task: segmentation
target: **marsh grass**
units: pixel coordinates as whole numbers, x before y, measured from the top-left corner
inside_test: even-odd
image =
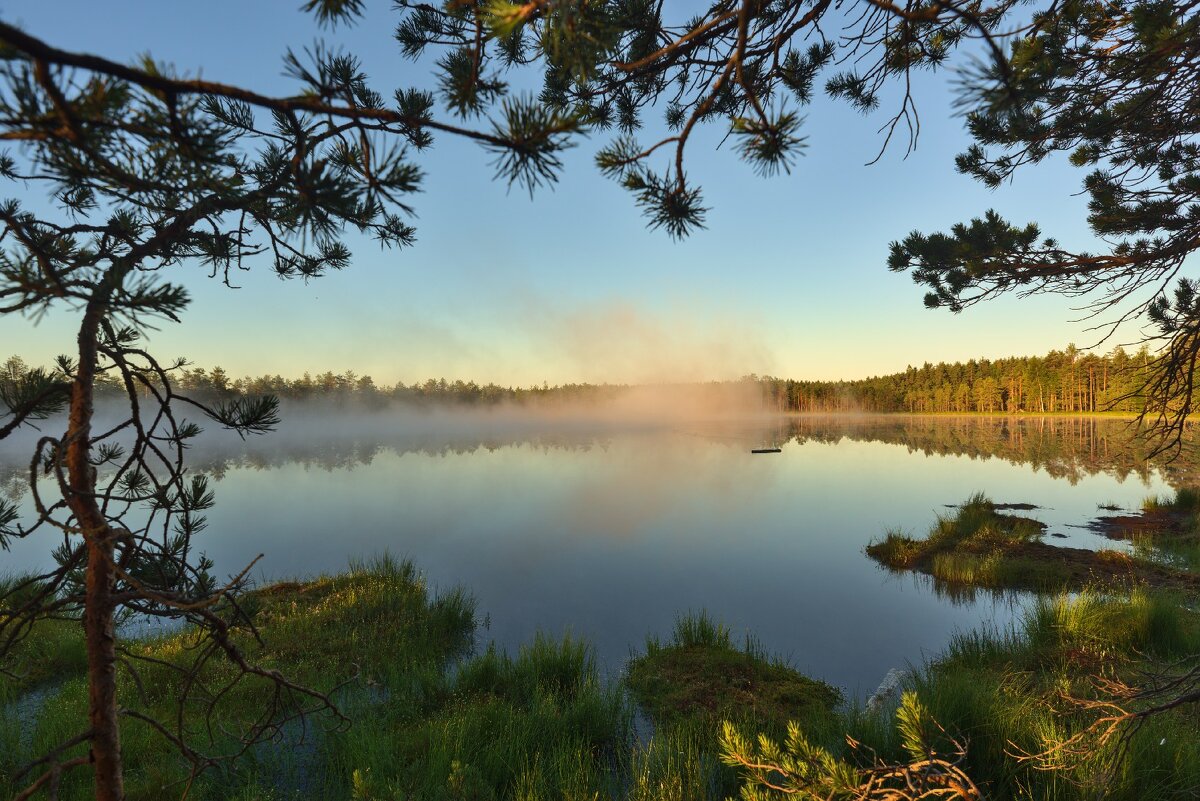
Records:
[[[1010,588],[1058,589],[1069,581],[1069,575],[1053,564],[1019,555],[1020,547],[1040,541],[1045,525],[1031,519],[997,512],[992,502],[981,493],[975,493],[951,515],[940,515],[925,539],[916,539],[900,530],[889,530],[884,538],[867,545],[866,552],[875,560],[892,570],[920,570],[947,584],[989,588]]]
[[[1146,561],[1169,568],[1186,570],[1194,573],[1200,571],[1200,488],[1179,488],[1173,496],[1152,496],[1145,499],[1141,516],[1098,521],[1105,524],[1105,533],[1109,536],[1132,541],[1136,554]]]
[[[743,776],[719,760],[721,723],[780,740],[790,720],[848,770],[870,753],[883,760],[905,759],[905,733],[898,717],[843,702],[838,691],[769,656],[752,636],[739,643],[728,628],[702,612],[681,615],[668,639],[648,638],[644,651],[630,660],[624,687],[600,677],[591,647],[576,638],[539,636],[512,655],[491,647],[474,654],[475,602],[460,590],[434,595],[411,564],[384,558],[356,565],[346,574],[265,587],[248,598],[265,641],[255,657],[326,689],[356,675],[336,696],[354,725],[335,729],[329,720],[312,720],[304,735],[295,727],[228,770],[206,774],[189,797],[240,801],[311,798],[432,801],[713,801],[738,796]],[[1104,751],[1057,771],[1044,771],[1014,755],[1044,751],[1084,728],[1091,718],[1065,700],[1069,696],[1096,697],[1095,675],[1135,679],[1147,670],[1170,673],[1200,651],[1200,616],[1182,606],[1178,595],[1142,589],[1124,593],[1092,590],[1037,598],[1012,630],[986,629],[955,635],[942,655],[919,667],[904,685],[947,733],[968,744],[967,772],[991,798],[1081,801],[1100,794],[1115,800],[1192,798],[1200,783],[1200,726],[1192,708],[1152,717],[1134,737],[1120,771],[1106,778]],[[51,687],[34,722],[12,717],[12,704],[0,707],[0,797],[11,795],[11,770],[79,726],[87,692],[68,632],[47,625],[26,642],[31,654],[50,654],[63,671],[35,687]],[[132,723],[124,729],[130,801],[179,797],[183,767],[158,737]],[[177,658],[189,643],[186,631],[133,643],[159,659]],[[144,677],[150,704],[165,713],[176,690],[169,677],[148,672]],[[255,687],[248,687],[218,711],[220,725],[233,727],[247,714]],[[632,697],[646,709],[656,725],[652,736],[640,741],[632,734]],[[59,797],[84,800],[91,795],[85,774],[69,775]],[[232,745],[217,734],[212,749]]]
[[[1026,755],[1052,753],[1072,736],[1084,731],[1098,715],[1069,699],[1100,699],[1096,678],[1102,676],[1130,681],[1145,680],[1147,670],[1163,676],[1187,669],[1182,657],[1200,653],[1200,617],[1180,605],[1178,596],[1139,589],[1129,593],[1090,591],[1037,598],[1013,629],[984,629],[956,635],[943,653],[914,671],[903,686],[936,725],[933,740],[962,742],[967,748],[964,770],[989,799],[1039,799],[1043,801],[1083,801],[1102,797],[1121,801],[1194,798],[1200,783],[1200,723],[1193,708],[1181,708],[1150,717],[1133,733],[1123,760],[1112,771],[1117,744],[1110,740],[1050,771]],[[805,730],[806,740],[825,746],[829,762],[811,763],[811,770],[851,774],[874,759],[897,764],[913,758],[910,732],[902,715],[850,707],[836,711],[837,725],[858,747],[828,745]],[[779,735],[742,727],[752,743],[760,733],[779,744]]]
[[[14,702],[17,698],[33,689],[83,673],[86,667],[86,653],[81,624],[70,620],[44,619],[36,621],[35,630],[0,665],[0,706]],[[6,616],[9,609],[18,607],[36,591],[31,584],[26,591],[10,592],[22,585],[27,585],[30,577],[25,575],[0,576],[0,597],[6,599],[0,609],[0,617]]]
[[[679,616],[669,641],[648,638],[644,653],[628,662],[626,681],[634,697],[658,728],[686,720],[715,722],[737,716],[749,716],[765,725],[782,729],[789,719],[828,723],[832,709],[842,700],[838,689],[802,675],[783,660],[766,655],[757,640],[749,636],[741,647],[734,645],[728,629],[702,611]]]
[[[614,756],[628,739],[630,711],[622,692],[601,682],[590,649],[575,638],[539,638],[512,658],[493,649],[469,658],[475,630],[475,600],[458,589],[434,596],[412,563],[383,557],[354,565],[348,573],[268,586],[245,599],[263,638],[261,647],[240,634],[251,657],[321,691],[331,691],[355,725],[341,729],[329,718],[310,719],[305,728],[290,727],[274,742],[251,752],[232,769],[205,773],[190,798],[433,798],[591,798],[611,785]],[[59,675],[57,691],[46,699],[34,721],[17,721],[6,707],[3,731],[27,730],[26,743],[5,736],[0,761],[0,796],[12,794],[11,775],[16,768],[74,733],[86,715],[86,688],[81,671]],[[166,742],[145,726],[129,720],[122,731],[128,795],[131,801],[178,796],[187,770]],[[189,731],[195,746],[207,752],[226,752],[235,745],[230,734],[256,712],[261,687],[249,682],[237,686],[214,706],[212,735],[198,724]],[[149,667],[139,671],[147,705],[158,717],[171,720],[179,687],[174,673]],[[192,635],[185,631],[127,644],[145,655],[168,662],[187,657]],[[67,776],[59,793],[62,799],[90,798],[89,776],[78,772]],[[57,633],[40,627],[27,644],[30,654],[58,646]],[[217,685],[229,667],[214,659],[205,668],[203,680]],[[118,692],[131,703],[137,690],[124,674]]]
[[[624,680],[634,700],[645,710],[655,726],[653,737],[632,749],[625,772],[628,777],[628,798],[643,801],[662,799],[686,801],[722,800],[738,794],[738,773],[720,761],[719,735],[722,722],[729,721],[773,735],[783,734],[789,721],[797,721],[820,738],[840,743],[841,733],[837,709],[843,698],[837,688],[802,675],[782,659],[770,656],[754,637],[748,635],[739,646],[727,627],[701,610],[678,616],[669,639],[647,638],[644,652],[631,658]]]
[[[1045,525],[1029,518],[1002,513],[983,494],[975,494],[953,514],[940,516],[925,538],[917,539],[899,530],[889,530],[883,539],[872,542],[866,548],[867,555],[892,571],[914,570],[934,577],[936,589],[957,596],[965,590],[1029,590],[1054,593],[1063,589],[1079,589],[1097,583],[1129,585],[1143,583],[1174,589],[1194,589],[1198,581],[1188,566],[1112,550],[1092,551],[1048,545],[1042,541]]]
[[[690,612],[677,616],[670,640],[665,647],[674,648],[712,648],[726,650],[733,650],[731,633],[727,626],[711,618],[704,610],[697,612]],[[664,646],[655,639],[647,639],[647,650],[655,652],[662,650]]]
[[[1194,519],[1196,515],[1200,513],[1200,488],[1188,487],[1177,488],[1173,496],[1149,496],[1143,502],[1143,511],[1167,511],[1189,516]]]
[[[1054,591],[1070,583],[1070,574],[1063,570],[1061,565],[1033,558],[1005,555],[1000,549],[985,553],[961,552],[946,552],[933,554],[930,565],[930,573],[937,580],[956,585],[966,585],[991,589],[1019,588]]]
[[[926,551],[922,542],[914,538],[901,529],[889,529],[882,540],[874,541],[867,546],[867,553],[882,564],[892,569],[899,570],[913,567]]]
[[[623,771],[628,778],[624,797],[631,801],[720,801],[735,796],[738,791],[738,775],[720,762],[713,722],[707,719],[687,719],[659,726],[652,738],[630,750]]]
[[[1024,638],[1031,652],[1043,659],[1078,659],[1085,655],[1097,662],[1133,655],[1143,655],[1163,660],[1169,660],[1200,652],[1200,623],[1193,614],[1182,607],[1180,596],[1138,589],[1126,596],[1115,597],[1088,590],[1073,596],[1060,595],[1038,599],[1025,613],[1023,621]]]
[[[1127,758],[1113,778],[1100,771],[1114,754],[1103,750],[1060,771],[1038,770],[1036,763],[1015,758],[1020,752],[1039,753],[1056,746],[1095,718],[1064,700],[1065,696],[1096,697],[1095,676],[1104,675],[1136,679],[1148,668],[1170,671],[1182,656],[1200,653],[1200,620],[1171,594],[1136,590],[1128,594],[1109,594],[1093,591],[1035,599],[1015,631],[984,630],[955,635],[944,654],[918,671],[910,683],[934,718],[951,733],[969,740],[968,774],[997,798],[1088,799],[1101,794],[1112,799],[1189,798],[1200,785],[1200,728],[1193,710],[1180,710],[1152,718],[1133,736]]]
[[[1137,557],[1149,562],[1162,565],[1169,568],[1185,570],[1193,573],[1200,572],[1200,536],[1174,537],[1164,537],[1138,531],[1132,538],[1135,553]]]
[[[568,637],[558,640],[540,637],[513,658],[493,648],[465,662],[425,705],[416,707],[388,702],[367,703],[351,713],[358,723],[343,736],[331,741],[328,749],[336,778],[358,775],[358,798],[590,798],[613,789],[615,778],[611,767],[630,742],[631,711],[619,688],[603,685],[589,647]],[[342,788],[339,780],[323,789],[331,794]]]
[[[1101,678],[1138,684],[1155,675],[1160,682],[1187,669],[1200,654],[1200,618],[1186,606],[1194,598],[1196,565],[1200,564],[1200,546],[1176,530],[1168,541],[1151,529],[1135,541],[1136,551],[1057,549],[1040,542],[1040,531],[994,509],[985,497],[975,495],[950,516],[941,517],[924,540],[891,530],[867,552],[887,568],[920,570],[949,587],[1012,587],[1042,590],[1073,589],[1035,597],[1014,630],[983,629],[954,636],[942,655],[917,670],[907,682],[931,715],[955,738],[968,743],[967,772],[991,798],[1086,799],[1192,799],[1200,789],[1200,721],[1190,705],[1150,717],[1133,733],[1122,759],[1116,762],[1115,742],[1096,743],[1093,750],[1052,770],[1019,755],[1048,754],[1096,720],[1097,714],[1069,699],[1103,700]],[[1194,533],[1200,509],[1200,492],[1181,490],[1173,498],[1148,500],[1145,509],[1172,523],[1185,514]],[[896,739],[843,714],[848,733],[887,759],[897,757]]]

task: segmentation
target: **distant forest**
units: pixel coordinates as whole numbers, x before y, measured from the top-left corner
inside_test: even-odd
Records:
[[[665,385],[681,392],[697,387],[747,389],[746,398],[763,410],[785,412],[1032,413],[1141,412],[1140,387],[1146,382],[1154,357],[1144,348],[1132,354],[1118,347],[1106,355],[1086,353],[1072,345],[1040,357],[1023,357],[911,366],[904,372],[850,381],[805,381],[750,375],[734,381]],[[394,402],[416,405],[446,404],[467,406],[538,405],[601,401],[617,397],[630,387],[611,384],[576,384],[509,387],[458,380],[429,379],[422,383],[379,385],[368,375],[328,372],[291,379],[276,375],[234,378],[221,368],[180,367],[174,374],[177,390],[203,399],[268,394],[291,400],[355,401],[371,405],[384,405]],[[0,383],[19,380],[31,368],[13,355],[0,368]],[[116,397],[124,392],[112,373],[98,377],[97,397]]]
[[[1013,357],[1004,359],[932,364],[908,368],[905,372],[851,381],[826,382],[761,379],[767,402],[792,411],[811,412],[853,411],[929,413],[1061,413],[1106,411],[1141,412],[1144,401],[1139,391],[1148,379],[1155,359],[1145,347],[1132,354],[1119,347],[1106,355],[1084,353],[1072,345],[1063,350],[1053,350],[1043,357]]]

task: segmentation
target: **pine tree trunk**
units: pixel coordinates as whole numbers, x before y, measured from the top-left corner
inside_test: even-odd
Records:
[[[89,443],[93,410],[97,339],[103,305],[94,298],[86,311],[78,337],[79,362],[72,392],[67,440],[66,462],[70,492],[67,502],[83,530],[88,556],[86,578],[84,623],[88,665],[89,717],[92,731],[90,756],[93,763],[95,801],[124,801],[123,781],[116,692],[116,666],[113,587],[113,534],[95,500],[96,476],[89,459]]]
[[[95,798],[99,801],[123,801],[124,797],[116,689],[116,667],[112,565],[113,545],[107,531],[102,539],[98,538],[88,548],[85,626],[88,657],[89,718],[93,731],[91,750],[94,766]]]

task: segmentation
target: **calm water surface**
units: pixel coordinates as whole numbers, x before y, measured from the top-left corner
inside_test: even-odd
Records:
[[[1053,542],[1097,548],[1099,538],[1074,526],[1093,518],[1100,502],[1136,507],[1147,494],[1169,491],[1163,476],[1139,463],[1121,444],[1120,423],[1063,421],[807,418],[780,421],[622,425],[583,422],[412,416],[370,421],[309,420],[267,438],[213,440],[197,449],[192,463],[216,476],[217,505],[198,543],[224,572],[233,572],[261,552],[263,580],[342,570],[350,559],[385,552],[413,559],[436,587],[466,586],[490,623],[481,634],[511,649],[541,632],[572,632],[594,643],[602,666],[616,672],[648,634],[666,635],[678,613],[703,608],[739,633],[753,632],[770,651],[789,657],[796,667],[856,693],[869,693],[889,669],[937,653],[954,631],[984,624],[1007,626],[1020,613],[1023,598],[982,596],[966,602],[941,597],[924,577],[889,575],[864,556],[863,547],[891,527],[923,534],[940,512],[980,490],[1000,502],[1027,502],[1043,507],[1029,514],[1049,524]],[[20,543],[1,558],[10,570],[43,566],[49,541]],[[780,446],[781,454],[751,455],[751,447]],[[17,444],[2,454],[15,460]]]

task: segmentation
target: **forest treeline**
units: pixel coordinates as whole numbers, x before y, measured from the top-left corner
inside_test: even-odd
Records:
[[[664,385],[669,391],[690,392],[698,388],[747,390],[737,394],[747,405],[767,411],[794,412],[1023,413],[1140,412],[1143,402],[1139,390],[1146,382],[1154,360],[1146,348],[1131,353],[1119,347],[1104,355],[1084,352],[1072,345],[1040,356],[909,366],[904,372],[848,381],[799,381],[769,376],[749,375],[733,381]],[[236,378],[218,367],[180,367],[173,376],[180,393],[206,399],[272,394],[288,400],[358,401],[372,406],[396,402],[417,405],[447,404],[468,406],[533,405],[602,401],[618,397],[629,386],[612,384],[574,384],[515,387],[440,378],[411,384],[382,385],[352,370],[304,375],[291,379],[278,375]],[[31,368],[21,359],[13,355],[0,368],[0,381],[16,381]],[[125,391],[111,375],[102,374],[97,383],[97,397],[118,397]]]
[[[1004,413],[1141,412],[1144,402],[1141,390],[1148,380],[1155,359],[1145,347],[1131,353],[1119,347],[1104,355],[1084,352],[1072,345],[1063,350],[1053,350],[1044,356],[1016,357],[909,366],[904,372],[852,381],[798,381],[767,378],[762,380],[767,403],[793,411],[814,412]]]

